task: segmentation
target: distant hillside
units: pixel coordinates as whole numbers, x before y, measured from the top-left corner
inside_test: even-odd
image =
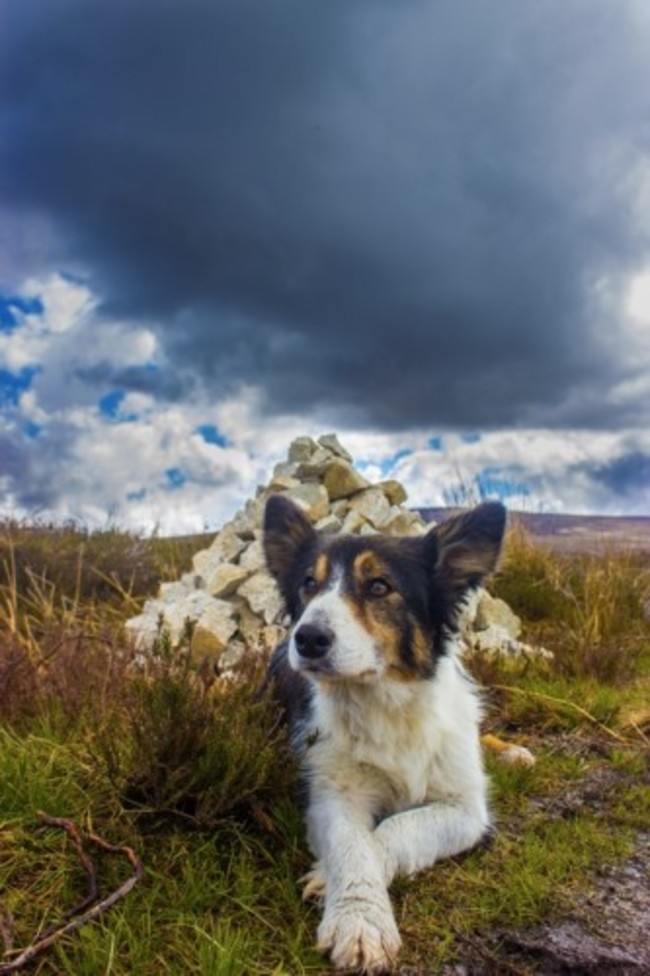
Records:
[[[520,523],[538,541],[556,551],[579,552],[596,552],[604,548],[622,550],[650,552],[650,517],[622,517],[588,516],[511,512],[509,516],[510,525]],[[422,518],[428,521],[439,521],[455,513],[457,508],[419,508]]]

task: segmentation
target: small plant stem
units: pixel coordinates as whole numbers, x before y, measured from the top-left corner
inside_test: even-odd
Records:
[[[625,744],[630,741],[602,723],[586,710],[580,706],[569,700],[557,697],[544,693],[508,685],[491,685],[491,689],[508,693],[523,695],[572,709],[574,711],[602,730],[606,734],[620,743]]]

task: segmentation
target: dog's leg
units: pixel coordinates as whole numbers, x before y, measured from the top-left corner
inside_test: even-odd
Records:
[[[312,797],[307,817],[311,842],[316,854],[320,857],[325,876],[325,909],[318,933],[319,951],[327,952],[336,966],[342,969],[355,969],[367,974],[377,974],[387,971],[395,961],[401,942],[394,918],[385,880],[386,872],[383,855],[372,831],[372,815],[349,797],[337,792],[324,791]]]
[[[413,874],[431,865],[438,860],[460,853],[474,846],[485,833],[489,825],[489,818],[485,804],[481,801],[468,804],[435,803],[401,812],[387,818],[378,825],[374,833],[375,839],[382,848],[386,884],[390,884],[396,876]]]

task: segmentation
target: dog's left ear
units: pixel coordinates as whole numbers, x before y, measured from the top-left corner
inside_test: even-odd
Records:
[[[263,542],[265,557],[269,571],[276,581],[287,605],[289,613],[293,614],[292,601],[293,590],[292,579],[297,561],[317,542],[317,534],[309,521],[300,508],[284,496],[279,494],[270,496],[266,504],[264,519],[264,533]]]
[[[497,502],[486,502],[468,512],[451,518],[434,527],[424,539],[435,551],[435,568],[436,576],[447,590],[459,595],[479,585],[483,578],[495,569],[501,548],[505,529],[506,515],[505,507]]]

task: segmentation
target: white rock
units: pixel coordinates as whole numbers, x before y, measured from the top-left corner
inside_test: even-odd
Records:
[[[217,535],[209,550],[212,554],[220,556],[224,563],[228,563],[233,562],[237,557],[246,547],[246,540],[239,537],[234,528],[230,525],[225,525],[221,531]]]
[[[185,596],[185,598],[173,604],[167,605],[163,609],[165,623],[169,630],[172,641],[176,642],[183,636],[187,621],[194,622],[203,616],[204,612],[214,604],[219,602],[205,590],[195,590]]]
[[[217,659],[228,646],[229,642],[237,630],[237,624],[233,617],[233,606],[226,601],[214,599],[204,610],[198,619],[193,630],[191,644],[191,654],[194,659],[209,657]]]
[[[138,650],[150,649],[159,633],[159,616],[158,612],[145,610],[145,612],[128,620],[125,625],[126,632]],[[153,600],[148,602],[153,605]]]
[[[389,479],[379,483],[375,486],[382,491],[392,506],[397,506],[406,502],[408,496],[406,491],[400,482],[394,479]]]
[[[474,620],[474,626],[477,631],[482,631],[494,627],[502,629],[512,638],[517,639],[521,632],[521,621],[504,600],[492,596],[486,591],[482,589]]]
[[[247,570],[250,574],[266,567],[265,556],[264,557],[263,543],[261,539],[255,539],[241,555],[239,561],[239,565]]]
[[[311,437],[305,436],[294,439],[289,448],[288,457],[289,462],[300,462],[307,461],[317,451],[318,445]]]
[[[330,499],[335,500],[352,496],[357,492],[369,486],[369,482],[346,461],[341,458],[334,458],[327,467],[323,478],[323,482],[328,492]]]
[[[222,599],[230,596],[235,593],[238,588],[251,574],[252,570],[241,565],[235,565],[228,563],[224,563],[217,567],[214,573],[206,582],[206,588],[214,597]]]
[[[193,572],[186,572],[181,577],[181,581],[187,589],[201,589],[205,588],[205,579],[200,574]]]
[[[386,523],[389,518],[391,510],[389,501],[384,494],[377,488],[371,487],[356,494],[350,501],[350,509],[357,512],[376,529],[380,529]]]
[[[394,536],[410,536],[422,534],[426,529],[416,513],[411,512],[407,510],[402,510],[394,506],[390,511],[389,516],[386,521],[381,527],[382,532]]]
[[[323,485],[308,483],[287,491],[282,494],[298,505],[312,522],[316,522],[327,515],[329,510],[329,499],[327,491]]]
[[[345,517],[343,521],[341,530],[343,534],[359,534],[362,528],[366,523],[364,519],[358,511],[350,510]]]
[[[246,599],[253,612],[262,617],[267,625],[273,624],[279,619],[283,609],[282,602],[276,586],[274,582],[266,571],[256,573],[245,582],[238,590],[238,594]]]
[[[334,455],[329,451],[319,447],[308,460],[300,463],[296,474],[296,478],[302,481],[311,481],[321,479],[332,460]]]
[[[340,457],[349,462],[352,463],[353,459],[351,455],[340,443],[336,434],[331,432],[330,434],[324,434],[318,438],[318,444]]]
[[[269,488],[271,491],[278,492],[298,487],[301,483],[299,478],[286,475],[274,475],[269,484]]]
[[[168,604],[183,600],[195,587],[188,587],[182,580],[178,582],[164,582],[160,585],[158,597],[163,603]]]
[[[275,465],[273,472],[273,477],[295,477],[300,466],[299,462],[289,461],[291,462],[281,462]]]
[[[341,520],[335,514],[328,514],[314,525],[316,530],[324,534],[331,534],[340,531],[342,526]]]

